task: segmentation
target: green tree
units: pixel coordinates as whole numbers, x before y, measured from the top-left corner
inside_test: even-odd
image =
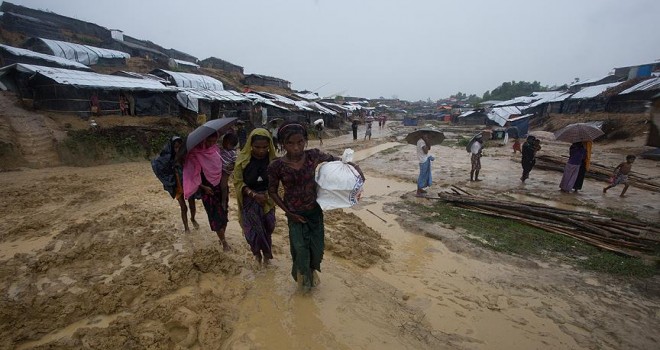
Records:
[[[518,82],[514,81],[509,82],[505,82],[491,91],[486,91],[483,96],[483,100],[508,100],[520,96],[525,96],[529,95],[533,92],[544,91],[548,90],[547,86],[542,86],[540,82],[536,81],[531,82],[521,81]]]

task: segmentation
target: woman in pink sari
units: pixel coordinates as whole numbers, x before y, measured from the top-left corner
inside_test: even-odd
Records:
[[[224,251],[230,251],[231,249],[225,238],[225,232],[228,220],[228,209],[222,205],[222,188],[221,184],[222,170],[222,161],[219,148],[217,144],[219,134],[215,133],[206,138],[206,140],[187,152],[183,170],[183,181],[184,197],[187,199],[194,195],[198,189],[203,189],[202,201],[209,220],[210,227],[217,235]]]

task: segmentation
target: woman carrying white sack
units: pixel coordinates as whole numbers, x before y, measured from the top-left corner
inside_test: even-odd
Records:
[[[322,210],[327,210],[352,207],[359,201],[362,193],[364,182],[363,178],[357,169],[351,165],[354,151],[351,149],[346,149],[343,154],[341,161],[335,161],[323,163],[317,169],[315,180],[318,186],[317,193],[317,202],[320,206]]]

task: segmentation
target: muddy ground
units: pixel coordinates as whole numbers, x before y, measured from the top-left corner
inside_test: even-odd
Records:
[[[275,259],[270,268],[257,267],[235,221],[230,222],[227,235],[234,252],[221,252],[199,202],[197,217],[202,227],[184,235],[177,204],[163,191],[146,161],[85,168],[59,167],[1,173],[0,270],[0,348],[34,349],[83,348],[226,349],[294,348],[361,349],[651,349],[660,347],[660,299],[657,276],[646,280],[630,280],[581,271],[565,265],[508,256],[478,247],[464,239],[456,229],[422,223],[404,202],[429,200],[413,197],[417,168],[413,146],[395,142],[408,130],[392,121],[387,129],[374,129],[374,139],[354,143],[348,134],[325,141],[323,149],[338,154],[349,145],[358,151],[355,156],[368,177],[362,202],[355,208],[326,212],[326,250],[320,287],[308,295],[301,295],[291,277],[286,222],[280,211],[273,239]],[[630,187],[628,198],[619,199],[617,190],[602,196],[602,183],[587,179],[583,193],[569,195],[558,192],[559,173],[534,170],[526,184],[519,184],[519,165],[508,147],[491,146],[483,159],[483,183],[468,182],[469,156],[462,147],[433,147],[435,192],[453,184],[519,201],[533,201],[568,207],[609,207],[633,212],[646,219],[659,221],[658,194]],[[594,161],[616,165],[630,147],[642,147],[640,140],[595,146]],[[639,159],[634,170],[651,178],[659,175],[657,163]],[[542,152],[565,153],[568,145],[545,141]],[[234,202],[229,216],[236,218]]]

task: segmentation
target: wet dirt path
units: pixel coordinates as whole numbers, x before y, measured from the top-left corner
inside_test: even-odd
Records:
[[[3,203],[2,238],[0,242],[0,317],[11,322],[0,325],[0,347],[29,349],[44,346],[75,348],[85,345],[101,348],[209,348],[240,349],[271,348],[382,349],[500,349],[525,348],[574,349],[585,348],[655,349],[660,341],[656,331],[660,326],[660,306],[657,296],[648,296],[613,278],[505,256],[478,248],[457,235],[457,229],[420,222],[402,203],[427,201],[413,196],[416,167],[410,166],[414,147],[391,142],[388,130],[374,130],[373,140],[353,142],[350,134],[324,141],[324,147],[339,155],[344,146],[358,145],[355,157],[367,174],[364,198],[357,207],[326,214],[326,249],[320,286],[308,295],[301,295],[291,276],[285,217],[278,212],[278,224],[273,237],[275,259],[271,267],[257,268],[236,222],[231,221],[226,234],[235,251],[227,255],[218,250],[217,239],[210,231],[200,202],[197,209],[201,228],[188,235],[182,234],[178,206],[164,193],[145,162],[89,168],[56,168],[0,174],[0,194],[9,201]],[[453,182],[465,184],[464,156],[451,148],[440,146],[436,191]],[[508,190],[517,200],[531,198],[574,206],[580,205],[553,195],[543,196],[541,189],[554,175],[541,172],[521,191]],[[503,162],[488,157],[486,165],[507,167],[512,161]],[[371,253],[365,253],[365,246],[380,246]],[[505,181],[502,188],[518,186]]]

